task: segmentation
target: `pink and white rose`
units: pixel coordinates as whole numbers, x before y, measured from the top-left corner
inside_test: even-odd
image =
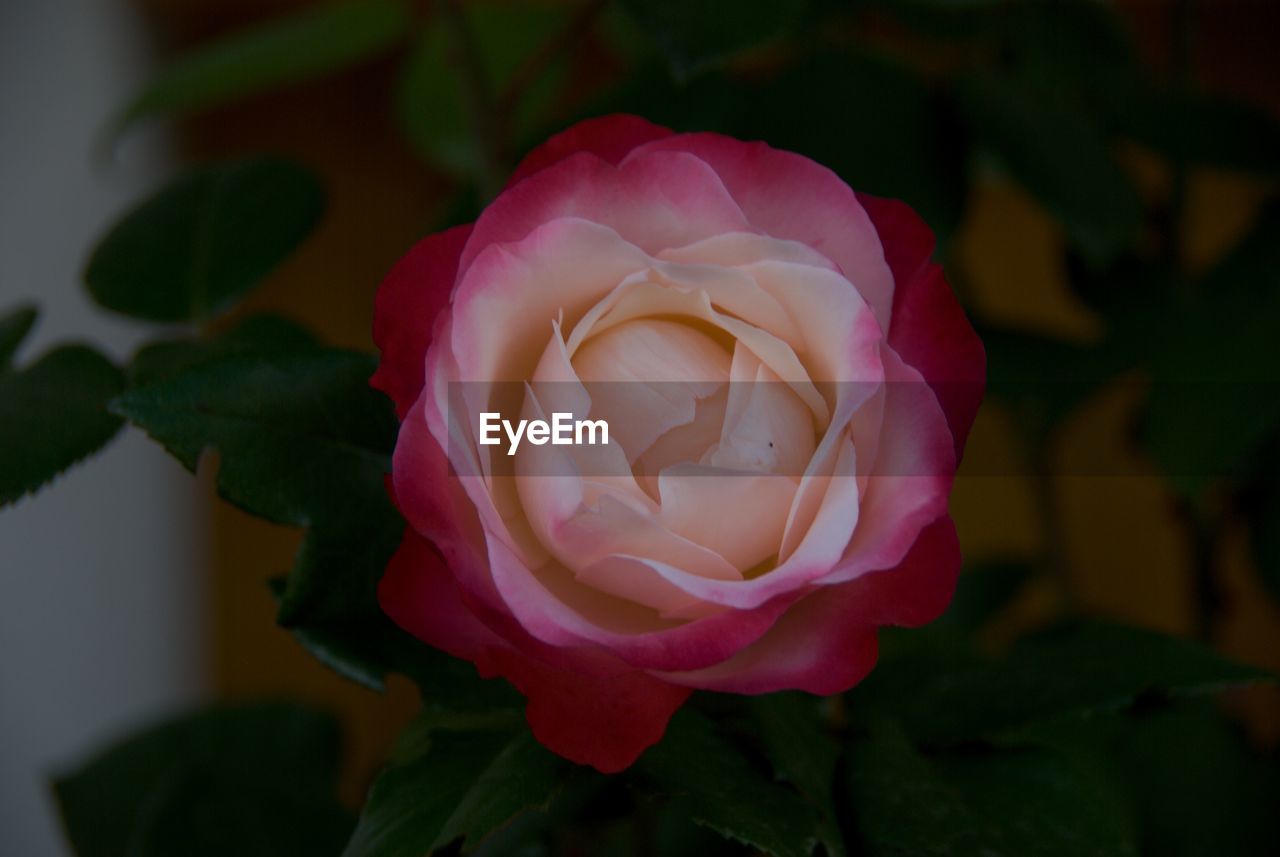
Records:
[[[391,272],[378,294],[374,335],[383,357],[373,383],[392,398],[403,421],[393,466],[393,495],[410,526],[379,588],[383,609],[414,636],[507,680],[528,698],[527,717],[537,738],[557,753],[608,772],[624,768],[661,736],[669,718],[695,688],[754,694],[793,688],[826,695],[849,689],[874,667],[878,626],[924,624],[940,614],[950,599],[961,558],[947,502],[957,464],[982,394],[985,352],[931,256],[933,235],[907,205],[855,193],[829,170],[799,155],[712,134],[676,134],[632,116],[610,116],[577,124],[534,151],[474,224],[427,237]],[[477,441],[476,411],[495,407],[485,397],[509,381],[523,393],[519,416],[549,416],[553,409],[610,417],[611,444],[598,448],[525,445],[511,460]],[[628,383],[627,395],[590,394],[611,382]]]

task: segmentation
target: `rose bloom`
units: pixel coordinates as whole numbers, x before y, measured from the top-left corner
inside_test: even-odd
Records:
[[[537,738],[556,753],[607,772],[623,769],[661,736],[671,715],[696,688],[753,695],[793,688],[824,695],[847,691],[874,667],[879,625],[919,625],[938,617],[951,597],[961,560],[947,501],[957,463],[983,391],[985,352],[931,256],[932,233],[905,204],[855,193],[831,171],[802,156],[709,133],[676,134],[634,116],[610,116],[577,124],[536,149],[475,223],[427,237],[394,268],[377,295],[374,336],[383,356],[373,384],[393,398],[402,421],[390,482],[409,527],[378,589],[384,611],[414,636],[513,684],[528,700],[527,717]],[[479,442],[478,412],[494,410],[485,383],[524,391],[518,412],[502,416],[550,419],[553,410],[609,417],[609,446],[522,446],[515,457]],[[613,380],[628,390],[593,411],[587,384]]]

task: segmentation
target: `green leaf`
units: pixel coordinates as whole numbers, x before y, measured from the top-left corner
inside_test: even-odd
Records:
[[[1173,160],[1200,165],[1267,174],[1280,172],[1280,122],[1263,111],[1243,102],[1196,93],[1169,91],[1141,82],[1108,87],[1104,101],[1108,125],[1122,135],[1130,138]]]
[[[753,724],[765,747],[766,753],[780,775],[795,786],[822,814],[817,834],[829,857],[839,857],[845,853],[843,840],[836,822],[837,816],[833,795],[838,749],[834,741],[824,730],[820,715],[821,700],[804,693],[775,693],[752,698],[749,704]]]
[[[1133,243],[1141,220],[1140,200],[1131,180],[1116,162],[1095,121],[1051,89],[1034,87],[1029,81],[987,73],[974,73],[960,78],[956,90],[959,106],[978,142],[1000,162],[1004,169],[1060,221],[1068,235],[1091,265],[1105,266]]]
[[[1050,3],[1004,3],[994,21],[993,31],[1018,74],[1056,92],[1086,96],[1091,103],[1114,87],[1139,78],[1141,67],[1133,39],[1121,16],[1112,7],[1089,0],[1056,0]]]
[[[808,0],[739,0],[730,11],[722,4],[706,0],[620,0],[621,4],[653,41],[668,60],[672,75],[678,79],[685,79],[742,51],[773,40],[794,30],[803,18],[808,7]]]
[[[460,88],[460,74],[452,55],[451,34],[434,22],[423,31],[402,72],[397,85],[396,99],[399,122],[411,144],[427,162],[460,178],[471,179],[484,174],[471,108]],[[503,92],[522,65],[559,30],[566,26],[567,8],[531,5],[468,5],[461,10],[477,52],[480,69],[489,86],[498,92]],[[567,78],[567,63],[554,63],[513,108],[510,131],[517,140],[524,141],[538,127]]]
[[[819,821],[817,810],[798,794],[763,776],[747,762],[740,751],[717,733],[713,722],[687,709],[675,714],[661,743],[649,749],[639,760],[639,767],[669,795],[673,809],[724,836],[778,857],[807,857],[814,849]]]
[[[474,716],[449,729],[431,721],[429,714],[404,736],[389,766],[379,774],[343,857],[420,857],[462,838],[468,848],[530,808],[545,808],[558,788],[557,775],[562,764],[521,726],[515,733],[500,720],[498,728],[487,728]]]
[[[833,169],[856,190],[902,200],[913,206],[945,242],[958,223],[967,192],[966,178],[967,136],[947,101],[907,67],[888,58],[852,51],[811,53],[753,94],[743,127],[735,130],[743,137],[766,139],[771,145],[798,151]],[[838,100],[839,110],[831,110],[832,98]]]
[[[1041,436],[1068,416],[1109,381],[1137,362],[1137,357],[1129,354],[1127,349],[1113,347],[1111,342],[1093,345],[1020,330],[983,325],[981,335],[988,357],[988,389],[992,397],[1011,407],[1016,417],[1037,436]]]
[[[686,81],[674,81],[663,67],[649,64],[639,67],[618,86],[612,88],[590,103],[576,118],[581,119],[616,112],[637,114],[662,125],[686,131],[711,131],[740,136],[751,136],[751,122],[763,122],[763,117],[752,118],[753,111],[759,107],[759,91],[719,71],[712,71]]]
[[[1140,697],[1175,697],[1213,692],[1232,686],[1275,680],[1264,670],[1232,663],[1194,641],[1123,626],[1089,623],[1060,629],[1018,642],[1006,657],[992,662],[962,663],[946,650],[938,656],[917,653],[883,664],[851,697],[869,710],[887,711],[896,717],[916,740],[928,744],[948,744],[980,738],[1013,736],[1044,723],[1124,708]]]
[[[51,351],[21,370],[10,369],[7,360],[35,319],[33,310],[21,310],[0,320],[0,353],[0,375],[0,507],[40,488],[64,470],[104,446],[118,431],[122,421],[107,411],[107,404],[123,388],[123,373],[104,356],[84,345],[63,345]]]
[[[346,513],[352,487],[374,482],[385,496],[381,480],[396,433],[396,424],[386,399],[367,385],[376,362],[370,355],[333,348],[316,347],[267,355],[221,354],[157,382],[128,391],[113,403],[113,410],[139,425],[193,471],[203,450],[214,446],[222,456],[218,485],[228,499],[277,523],[303,526],[317,519]]]
[[[1130,353],[1139,354],[1154,339],[1152,327],[1156,317],[1165,313],[1174,291],[1174,283],[1167,266],[1156,264],[1136,253],[1124,253],[1105,268],[1093,267],[1077,253],[1068,248],[1066,263],[1068,283],[1073,295],[1104,319],[1109,340],[1123,339],[1123,343],[1108,343],[1127,345]]]
[[[278,403],[270,383],[239,378],[248,420],[270,421],[276,436],[264,428],[259,435],[265,450],[247,449],[256,433],[251,426],[228,435],[226,402],[188,402],[179,433],[192,434],[197,445],[203,435],[233,459],[232,468],[247,468],[235,490],[237,502],[253,512],[289,522],[305,521],[323,529],[302,552],[292,578],[275,578],[270,583],[289,629],[306,650],[342,676],[381,692],[389,672],[405,673],[423,688],[465,696],[477,682],[474,669],[428,647],[401,630],[380,610],[374,589],[401,529],[398,516],[385,503],[381,479],[393,423],[383,399],[367,388],[365,371],[372,365],[363,358],[338,351],[340,361],[356,361],[356,370],[333,378],[335,388],[326,392],[322,380],[314,402]],[[138,351],[129,370],[134,399],[156,408],[155,395],[212,384],[203,372],[243,374],[282,362],[305,373],[333,355],[302,327],[275,316],[250,316],[214,339],[181,339],[149,344]],[[317,458],[299,467],[323,469],[329,453],[324,444],[351,441],[369,447],[370,457],[357,457],[351,500],[365,496],[345,515],[338,502],[343,486],[327,486],[324,493],[297,497],[293,509],[275,508],[277,497],[265,496],[251,480],[291,477],[254,469],[273,444],[293,445],[290,433],[315,434],[295,451]],[[333,424],[325,415],[323,398],[330,395],[364,412],[336,438],[325,434]],[[182,444],[182,437],[165,435],[187,462],[196,453]],[[148,420],[169,420],[169,432],[175,432],[174,413],[160,415],[148,409]],[[360,419],[384,424],[372,437],[365,437]],[[283,411],[252,411],[264,398],[282,406]],[[346,517],[356,518],[355,527],[346,523]]]
[[[969,39],[979,36],[989,36],[1004,19],[1008,4],[1002,0],[864,0],[867,4],[883,7],[907,27],[930,37],[950,40]]]
[[[116,133],[139,119],[150,116],[201,110],[331,72],[387,50],[405,35],[411,19],[406,5],[398,0],[355,0],[308,7],[296,14],[232,34],[189,53],[157,77],[122,110],[112,129]]]
[[[137,352],[130,367],[131,391],[115,405],[193,469],[205,448],[217,448],[222,464],[218,483],[225,497],[251,513],[309,529],[291,575],[269,582],[280,604],[280,621],[311,654],[346,678],[381,692],[388,672],[405,673],[427,693],[462,698],[495,698],[477,679],[474,668],[422,644],[394,625],[378,606],[375,589],[404,526],[387,499],[384,478],[397,426],[386,399],[367,386],[374,361],[364,355],[322,347],[306,330],[287,320],[266,315],[249,317],[217,338],[176,340],[150,344]]]
[[[1244,516],[1249,528],[1250,544],[1259,576],[1274,598],[1280,601],[1280,467],[1272,456],[1265,464],[1257,469],[1256,478],[1242,495]]]
[[[428,679],[426,672],[437,658],[444,659],[445,655],[427,649],[396,626],[377,606],[363,598],[351,605],[349,615],[314,620],[306,619],[291,621],[287,629],[304,649],[323,664],[349,680],[378,692],[385,691],[387,673],[402,672],[411,675],[419,684],[435,686],[442,683]],[[288,585],[288,576],[279,576],[267,582],[278,603],[282,601]]]
[[[1252,232],[1194,287],[1195,298],[1174,307],[1160,326],[1160,335],[1147,360],[1152,379],[1147,422],[1148,448],[1163,470],[1183,493],[1194,496],[1216,478],[1246,475],[1262,445],[1280,429],[1280,339],[1274,334],[1280,324],[1280,204],[1273,204],[1264,210]]]
[[[993,560],[964,567],[950,605],[943,616],[925,629],[926,633],[934,629],[964,635],[975,633],[1008,605],[1033,576],[1034,567],[1031,562],[1018,560]]]
[[[299,644],[322,663],[349,680],[379,692],[385,690],[386,675],[393,672],[405,675],[417,684],[427,701],[475,710],[514,706],[519,696],[502,680],[481,680],[472,664],[454,658],[415,639],[392,622],[368,593],[358,593],[357,597],[319,617],[307,615],[290,619],[285,625]],[[326,566],[316,569],[299,566],[293,574],[312,576],[343,572],[340,566]],[[276,577],[268,585],[278,600],[282,599],[288,585],[288,577]],[[313,585],[323,585],[313,579]]]
[[[384,481],[398,424],[387,400],[367,385],[376,362],[369,355],[305,344],[299,333],[295,349],[253,342],[267,330],[279,330],[279,322],[247,324],[213,344],[164,345],[167,356],[179,360],[165,365],[154,349],[140,353],[142,373],[156,381],[130,390],[114,402],[113,409],[146,431],[193,471],[206,448],[219,452],[218,489],[226,499],[253,514],[278,523],[308,528],[292,573],[280,590],[280,623],[300,631],[309,648],[327,653],[323,660],[351,677],[378,688],[386,668],[411,670],[411,652],[432,660],[431,651],[392,628],[377,606],[376,585],[401,536],[404,524],[390,503]]]
[[[847,768],[848,792],[856,825],[867,853],[876,857],[947,855],[954,857],[1077,857],[1083,855],[1137,855],[1128,818],[1100,785],[1096,774],[1049,750],[1019,749],[953,755],[931,758],[920,753],[892,721],[874,723],[870,736],[852,745]]]
[[[324,207],[324,193],[318,180],[311,172],[284,160],[265,158],[200,169],[181,178],[147,200],[119,221],[95,247],[84,277],[90,293],[100,305],[123,314],[151,321],[199,321],[226,309],[265,278],[307,238],[318,223]]]
[[[247,317],[223,334],[212,340],[178,339],[148,343],[134,355],[127,370],[130,388],[144,387],[173,377],[202,364],[231,356],[265,357],[318,347],[319,343],[311,333],[298,324],[277,316],[262,314]]]
[[[13,356],[32,328],[38,316],[38,310],[33,306],[28,305],[19,307],[0,317],[0,371],[7,371],[10,367]]]
[[[1275,798],[1280,792],[1280,770],[1274,749],[1268,754],[1261,753],[1238,728],[1209,706],[1189,706],[1153,712],[1136,720],[1111,749],[1110,757],[1120,764],[1135,796],[1143,826],[1147,853],[1181,857],[1210,853],[1227,854],[1264,854],[1280,837],[1280,820],[1275,811]]]
[[[1129,806],[1139,832],[1143,853],[1174,857],[1213,854],[1264,854],[1280,834],[1280,819],[1275,812],[1275,795],[1280,793],[1280,769],[1275,752],[1263,753],[1210,701],[1198,701],[1174,706],[1148,706],[1121,716],[1104,716],[1036,731],[1035,740],[1106,772],[1121,801]]]
[[[64,824],[79,857],[167,857],[171,855],[337,855],[352,822],[335,797],[340,755],[338,724],[328,715],[290,703],[224,705],[174,720],[117,745],[54,784]]]

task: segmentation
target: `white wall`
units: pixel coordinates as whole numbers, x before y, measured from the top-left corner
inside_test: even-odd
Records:
[[[206,695],[205,571],[199,492],[193,479],[142,435],[132,431],[119,436],[105,454],[75,468],[36,496],[0,512],[0,854],[38,857],[67,854],[47,783],[50,774],[66,770],[102,743]],[[143,78],[145,43],[127,0],[0,0],[0,311],[24,299],[37,299],[44,311],[36,331],[18,357],[25,361],[65,337],[88,339],[122,360],[148,331],[145,326],[107,317],[90,306],[77,281],[88,248],[107,222],[164,174],[164,141],[155,133],[128,146],[124,165],[105,171],[90,164],[90,144],[105,115]]]

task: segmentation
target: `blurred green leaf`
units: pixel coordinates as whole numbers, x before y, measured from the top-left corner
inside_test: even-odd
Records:
[[[1280,329],[1280,204],[1272,204],[1264,210],[1251,233],[1192,289],[1192,297],[1174,306],[1162,323],[1147,362],[1152,381],[1147,420],[1148,448],[1166,474],[1183,493],[1194,497],[1215,479],[1246,474],[1264,442],[1280,428],[1280,339],[1275,332]]]
[[[1173,296],[1173,281],[1167,266],[1156,263],[1135,253],[1123,253],[1109,265],[1101,268],[1089,264],[1078,253],[1068,249],[1066,256],[1068,283],[1073,295],[1102,317],[1106,324],[1110,348],[1120,347],[1133,357],[1140,356],[1153,340],[1153,323],[1164,315]]]
[[[928,631],[933,629],[964,635],[974,634],[1001,611],[1008,606],[1033,576],[1034,566],[1032,562],[1019,560],[993,560],[965,566],[961,574],[951,603],[943,617],[923,630]]]
[[[639,769],[653,779],[670,797],[673,810],[725,836],[777,857],[808,857],[817,842],[818,812],[798,794],[766,778],[749,764],[740,751],[717,733],[715,725],[703,716],[685,709],[674,716],[661,743],[647,750],[638,763]]]
[[[1276,796],[1280,794],[1280,766],[1273,751],[1266,755],[1253,746],[1223,716],[1207,705],[1158,710],[1138,719],[1111,748],[1108,756],[1122,765],[1136,798],[1144,829],[1144,852],[1175,857],[1208,854],[1261,854],[1273,846],[1280,834],[1280,818],[1276,813]]]
[[[1011,408],[1020,422],[1036,436],[1041,436],[1071,414],[1109,381],[1137,363],[1137,356],[1130,354],[1128,348],[1112,347],[1111,341],[1099,344],[1083,344],[1051,336],[1008,328],[985,325],[980,327],[988,362],[987,388],[991,395]]]
[[[1122,16],[1111,5],[1087,0],[1058,0],[1050,3],[1002,3],[994,14],[977,15],[982,4],[966,4],[969,18],[985,18],[984,32],[997,36],[1019,79],[1030,81],[1046,96],[1071,101],[1079,108],[1095,114],[1107,131],[1136,141],[1168,157],[1188,163],[1273,174],[1280,166],[1280,122],[1265,112],[1242,102],[1201,93],[1178,91],[1149,81]],[[930,3],[926,5],[954,8],[952,3]]]
[[[797,692],[768,694],[752,698],[749,703],[752,722],[765,747],[767,755],[781,777],[793,784],[822,813],[817,833],[829,857],[840,857],[846,853],[838,824],[833,792],[838,755],[837,744],[824,730],[819,710],[824,701],[811,695]]]
[[[678,79],[685,79],[742,51],[769,41],[793,31],[803,18],[809,4],[808,0],[740,0],[730,8],[711,0],[618,0],[660,49],[668,61],[672,75]]]
[[[469,848],[519,814],[534,808],[545,808],[557,790],[561,762],[537,742],[518,720],[512,730],[509,721],[496,720],[490,726],[475,716],[452,727],[443,727],[428,715],[403,736],[390,764],[376,779],[353,836],[343,853],[344,857],[422,857],[461,838]]]
[[[340,757],[339,727],[330,716],[290,703],[223,705],[171,721],[109,749],[54,785],[67,833],[79,857],[157,857],[244,854],[267,855],[337,855],[351,827],[351,819],[335,797]]]
[[[652,832],[653,848],[652,853],[664,857],[757,857],[760,852],[723,837],[714,831],[692,821],[677,809],[666,808],[657,812],[656,829]],[[619,826],[620,839],[624,841],[611,853],[621,855],[634,855],[638,849],[637,841],[646,836],[647,832],[636,833],[636,822],[630,821]]]
[[[1280,601],[1280,470],[1274,461],[1269,461],[1257,470],[1255,480],[1246,493],[1245,518],[1249,527],[1250,544],[1259,576],[1274,598]]]
[[[1275,680],[1267,671],[1230,662],[1194,641],[1123,626],[1089,623],[1058,629],[1019,642],[1006,657],[990,662],[962,663],[950,649],[936,655],[916,651],[882,665],[850,697],[868,710],[887,711],[900,721],[914,739],[926,744],[947,744],[985,737],[1014,736],[1037,725],[1126,707],[1142,696],[1175,697],[1213,692],[1232,686]]]
[[[1118,84],[1107,88],[1103,101],[1107,123],[1118,133],[1134,140],[1169,158],[1191,164],[1270,174],[1280,171],[1280,121],[1259,109],[1243,102],[1203,94],[1169,91],[1141,82]]]
[[[887,720],[874,723],[870,736],[852,744],[847,772],[850,806],[867,853],[876,857],[920,857],[924,855],[951,855],[955,857],[1043,857],[1091,855],[1137,855],[1129,819],[1099,787],[1098,777],[1060,754],[1038,749],[1018,749],[929,757],[916,750],[898,727]]]
[[[861,2],[847,5],[877,7],[885,9],[910,29],[931,37],[949,39],[969,39],[978,36],[989,36],[1002,20],[1009,4],[1003,0],[861,0]]]
[[[105,356],[84,345],[65,345],[54,349],[20,370],[9,367],[9,359],[35,321],[35,310],[23,308],[0,318],[0,506],[6,505],[37,489],[80,460],[98,450],[114,437],[122,422],[107,410],[107,404],[123,387],[123,374]]]
[[[984,857],[1045,855],[1136,854],[1125,816],[1097,793],[1095,779],[1059,755],[1039,750],[1007,750],[930,758],[919,752],[893,723],[876,722],[869,737],[852,745],[848,768],[849,792],[858,828],[870,855],[980,855]]]
[[[1209,854],[1246,855],[1266,853],[1280,832],[1280,817],[1275,814],[1275,796],[1280,793],[1280,765],[1274,751],[1262,752],[1208,700],[1170,706],[1149,706],[1129,713],[1061,724],[1036,731],[1035,740],[1105,771],[1124,803],[1130,806],[1144,854],[1178,857]]]
[[[397,86],[397,111],[400,124],[412,145],[426,161],[459,177],[469,180],[483,174],[482,150],[477,144],[472,108],[460,88],[460,71],[451,52],[457,49],[446,30],[435,21],[423,31],[405,65]],[[474,42],[481,71],[488,86],[501,93],[527,60],[567,23],[567,8],[532,5],[463,6],[463,19]],[[568,75],[566,62],[557,62],[531,84],[529,90],[512,109],[510,134],[523,143],[540,123]]]
[[[717,71],[711,71],[686,81],[674,81],[663,67],[649,64],[640,66],[617,86],[609,89],[585,107],[576,118],[581,119],[615,112],[630,113],[642,116],[658,124],[684,131],[710,131],[745,136],[753,134],[748,125],[749,119],[757,93],[746,85]]]
[[[410,23],[409,9],[402,0],[352,0],[306,7],[292,15],[234,33],[197,48],[164,71],[126,105],[111,129],[116,134],[142,117],[200,110],[332,72],[387,50],[405,35]]]
[[[915,208],[944,242],[957,226],[967,193],[968,137],[946,99],[909,68],[889,58],[852,51],[812,52],[751,95],[742,128],[736,129],[741,136],[764,139],[776,147],[795,150],[836,171],[850,185],[860,191],[903,200]]]
[[[851,186],[861,191],[904,200],[918,211],[944,243],[958,223],[967,193],[968,136],[945,98],[910,69],[886,57],[855,51],[816,50],[764,81],[736,79],[714,70],[683,82],[674,81],[659,69],[645,66],[593,104],[587,113],[630,112],[682,131],[710,130],[747,139],[761,139],[776,147],[799,152],[836,171]],[[833,97],[840,103],[839,111],[830,109]],[[870,126],[864,119],[870,114],[877,118]]]
[[[13,356],[34,325],[39,313],[35,306],[23,305],[0,316],[0,372],[10,369]]]
[[[1090,100],[1106,94],[1113,86],[1138,78],[1140,65],[1133,39],[1115,6],[1093,0],[1055,0],[1051,2],[1025,2],[1003,3],[993,28],[1018,75],[1035,83],[1038,87],[1062,96],[1072,93]]]
[[[1085,258],[1094,266],[1105,266],[1131,245],[1136,236],[1142,215],[1139,198],[1131,180],[1115,161],[1105,140],[1093,120],[1051,89],[1040,89],[1023,79],[989,73],[972,73],[959,78],[956,91],[960,108],[976,140],[997,159],[1005,170],[1057,218]]]
[[[324,207],[324,194],[317,178],[311,172],[283,160],[265,158],[201,169],[184,176],[139,205],[112,228],[94,249],[84,276],[91,295],[101,306],[132,317],[161,322],[201,320],[224,310],[259,283],[302,243],[318,223]]]

